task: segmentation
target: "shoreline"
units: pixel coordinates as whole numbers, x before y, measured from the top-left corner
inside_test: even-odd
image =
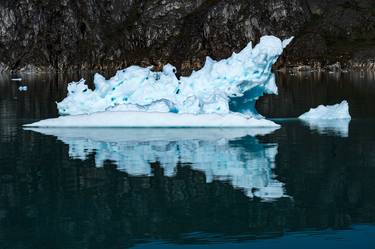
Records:
[[[287,65],[279,65],[276,61],[273,72],[288,73],[296,73],[303,72],[307,73],[318,72],[339,73],[362,72],[375,72],[375,59],[369,59],[366,61],[350,61],[343,63],[338,62],[324,65],[320,61],[312,60],[306,63],[299,62]],[[112,74],[126,67],[118,66],[106,66],[84,67],[70,66],[59,69],[55,69],[50,66],[36,66],[31,64],[19,69],[13,70],[6,66],[0,65],[0,74],[28,74],[32,75],[45,74],[54,74],[77,73],[94,73],[98,72]],[[159,71],[159,66],[154,66],[155,71]],[[190,70],[198,70],[199,66],[195,68],[191,68]],[[182,74],[179,76],[186,76],[190,74]],[[147,66],[153,66],[152,64]]]

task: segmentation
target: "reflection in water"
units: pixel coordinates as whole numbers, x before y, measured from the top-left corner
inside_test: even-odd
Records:
[[[310,119],[312,120],[307,120],[301,121],[306,125],[312,130],[316,131],[320,134],[327,134],[334,135],[342,137],[348,137],[349,135],[349,127],[350,119],[327,120],[316,119]]]
[[[103,167],[96,167],[95,154],[89,154],[87,160],[73,160],[68,156],[69,146],[54,137],[20,129],[12,140],[0,139],[0,248],[19,248],[94,249],[127,248],[149,240],[158,240],[182,244],[201,243],[223,243],[223,247],[232,248],[230,242],[283,236],[289,231],[300,231],[303,235],[308,230],[323,230],[329,228],[350,228],[352,224],[375,223],[375,166],[375,156],[374,152],[375,138],[374,121],[363,121],[352,120],[348,139],[329,135],[322,136],[297,122],[283,122],[281,128],[271,134],[255,138],[241,134],[226,137],[229,147],[253,148],[254,140],[260,145],[277,144],[278,152],[275,159],[277,179],[285,184],[286,193],[294,198],[280,198],[267,203],[258,198],[249,198],[241,191],[223,181],[207,182],[205,173],[179,163],[175,169],[175,175],[169,178],[159,163],[151,163],[152,176],[133,176],[121,171],[110,161],[105,161]],[[209,134],[192,132],[190,138],[209,140]],[[266,240],[267,248],[272,248],[272,240]],[[185,137],[170,134],[176,141]],[[113,140],[123,137],[114,133]],[[158,132],[156,140],[164,139]],[[81,131],[81,138],[88,136]],[[341,248],[353,248],[344,244]],[[62,137],[64,131],[58,131]]]
[[[284,196],[282,183],[274,179],[273,170],[275,166],[275,157],[277,153],[277,144],[262,144],[254,137],[248,135],[264,134],[272,132],[274,129],[174,129],[94,129],[58,128],[30,129],[47,135],[53,135],[69,146],[69,154],[71,158],[84,160],[89,158],[90,154],[95,154],[95,162],[97,167],[102,167],[107,160],[115,162],[120,170],[134,176],[152,176],[151,163],[159,162],[164,170],[164,175],[170,177],[176,175],[176,165],[190,163],[192,169],[204,172],[207,183],[217,180],[230,182],[232,186],[243,189],[248,197],[256,196],[265,199],[279,198]]]

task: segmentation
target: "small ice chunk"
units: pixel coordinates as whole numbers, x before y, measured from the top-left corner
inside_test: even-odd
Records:
[[[27,91],[28,89],[28,87],[26,86],[19,86],[18,90],[21,91]]]
[[[298,119],[307,120],[321,119],[325,120],[344,119],[351,119],[351,117],[349,113],[349,107],[348,102],[344,100],[341,103],[333,105],[326,105],[328,106],[321,105],[316,108],[312,108],[307,112],[298,117],[300,118]]]

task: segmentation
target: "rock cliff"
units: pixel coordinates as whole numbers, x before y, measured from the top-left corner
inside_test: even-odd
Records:
[[[306,64],[314,66],[328,65],[338,61],[345,63],[356,60],[360,63],[369,61],[369,54],[374,54],[375,25],[373,0],[354,0],[350,1],[338,0],[236,0],[108,0],[104,1],[92,0],[63,0],[59,1],[21,0],[1,0],[0,5],[0,70],[84,70],[112,71],[133,64],[161,66],[167,62],[175,64],[182,74],[188,74],[193,69],[200,68],[208,54],[217,60],[243,48],[249,41],[257,42],[261,35],[271,34],[284,38],[295,34],[296,38],[279,62],[278,67]]]

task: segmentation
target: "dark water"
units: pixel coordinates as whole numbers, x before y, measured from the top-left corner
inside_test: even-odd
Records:
[[[258,109],[269,118],[294,117],[319,104],[332,104],[347,98],[353,119],[349,122],[314,124],[303,123],[295,119],[276,119],[283,126],[277,130],[218,129],[50,129],[31,131],[22,129],[22,124],[57,115],[54,101],[63,99],[65,92],[65,83],[79,76],[60,77],[46,76],[26,78],[22,83],[10,81],[5,75],[0,81],[0,248],[80,248],[208,248],[375,248],[375,87],[374,74],[335,74],[279,76],[279,96],[267,96],[258,103]],[[17,91],[20,84],[28,85],[28,92]]]

